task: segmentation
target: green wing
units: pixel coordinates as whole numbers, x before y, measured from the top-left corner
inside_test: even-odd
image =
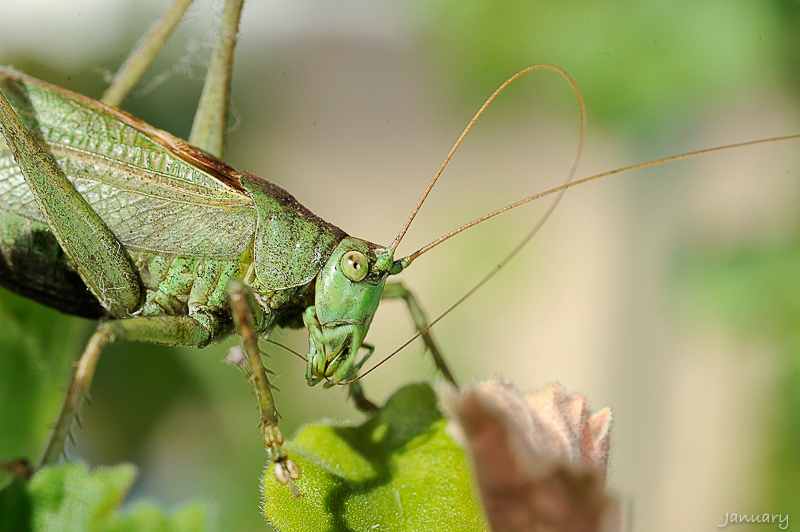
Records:
[[[253,201],[238,182],[238,176],[232,168],[165,132],[152,127],[130,115],[88,98],[0,67],[0,87],[26,126],[38,137],[77,189],[126,248],[165,254],[198,257],[237,257],[251,244],[256,228],[256,213]],[[0,138],[0,210],[36,222],[45,221],[9,150]]]

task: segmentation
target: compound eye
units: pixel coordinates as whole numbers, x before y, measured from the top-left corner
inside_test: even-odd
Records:
[[[344,274],[348,279],[354,282],[359,282],[365,278],[368,272],[368,263],[367,259],[363,253],[356,251],[349,251],[342,256],[341,267]]]

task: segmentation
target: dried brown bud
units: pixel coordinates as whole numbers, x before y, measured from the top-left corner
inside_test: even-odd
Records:
[[[551,386],[543,393],[520,396],[509,382],[494,380],[481,383],[459,394],[451,390],[442,390],[440,394],[444,406],[454,420],[453,432],[464,440],[472,455],[478,487],[490,525],[496,531],[506,530],[539,532],[552,531],[611,531],[620,529],[619,505],[603,490],[608,459],[611,412],[607,407],[592,416],[584,396],[567,397],[559,386]]]

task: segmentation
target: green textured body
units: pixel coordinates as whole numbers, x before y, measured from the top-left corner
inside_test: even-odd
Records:
[[[231,280],[242,280],[253,289],[268,319],[261,327],[264,331],[278,320],[299,324],[302,309],[313,303],[314,277],[345,233],[312,214],[284,190],[254,176],[237,173],[226,164],[168,134],[118,110],[6,69],[0,69],[0,87],[29,131],[33,133],[81,195],[114,234],[133,265],[142,291],[139,304],[128,316],[191,315],[210,333],[209,340],[231,331],[232,323],[225,290]],[[111,315],[82,280],[54,236],[8,147],[0,136],[0,285],[66,313],[92,318],[124,318]]]

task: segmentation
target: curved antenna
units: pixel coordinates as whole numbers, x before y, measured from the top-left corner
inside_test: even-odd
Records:
[[[421,248],[402,260],[404,264],[408,264],[421,255],[459,233],[482,222],[512,209],[549,195],[560,192],[569,188],[608,176],[667,163],[738,148],[783,141],[800,139],[800,134],[790,135],[744,142],[709,148],[662,158],[632,165],[600,173],[577,180],[568,182],[559,186],[514,202],[471,221],[444,235]]]
[[[421,249],[424,252],[452,236],[480,222],[523,204],[556,193],[563,193],[566,189],[605,177],[630,171],[654,166],[665,163],[678,161],[739,148],[792,140],[800,140],[800,134],[788,135],[756,140],[703,149],[631,165],[597,174],[570,182],[511,204],[470,222]],[[428,331],[482,286],[519,252],[542,224],[538,224],[500,263],[463,296],[420,331],[369,369],[360,375],[350,380],[341,382],[336,384],[345,385],[357,381],[371,373]],[[422,253],[416,252],[417,256]]]
[[[563,69],[550,65],[535,65],[519,72],[510,78],[495,91],[479,110],[470,122],[446,158],[442,166],[423,195],[414,211],[396,240],[397,243],[402,237],[450,158],[477,119],[496,96],[509,84],[526,73],[540,69],[551,69],[562,75],[569,83],[576,97],[579,106],[580,118],[579,134],[574,154],[564,184],[556,188],[561,192],[555,199],[533,227],[505,258],[463,296],[452,305],[442,314],[432,321],[423,329],[367,371],[353,379],[337,383],[341,385],[349,384],[359,380],[376,369],[426,332],[480,288],[511,260],[531,239],[535,235],[552,213],[557,206],[575,174],[584,143],[586,126],[586,117],[583,99],[577,86],[570,76]],[[400,261],[404,267],[432,246],[426,247],[423,251],[415,253],[414,257],[410,256]],[[448,238],[456,233],[450,233],[444,239]],[[475,220],[472,225],[480,222]],[[457,231],[464,231],[465,227]]]
[[[279,347],[292,354],[299,358],[305,362],[308,360],[303,355],[287,346],[283,344],[277,342],[270,339],[261,339],[265,342],[275,346]],[[269,355],[262,351],[262,355]]]
[[[479,109],[462,132],[423,193],[397,236],[387,249],[395,250],[405,235],[410,226],[429,194],[452,157],[477,120],[496,97],[512,83],[524,75],[537,70],[552,70],[562,76],[570,85],[578,100],[581,114],[581,137],[579,142],[580,146],[576,153],[578,157],[582,146],[585,126],[585,113],[583,101],[579,91],[575,83],[566,71],[556,66],[547,64],[541,64],[528,67],[518,72],[509,78],[495,90]]]

